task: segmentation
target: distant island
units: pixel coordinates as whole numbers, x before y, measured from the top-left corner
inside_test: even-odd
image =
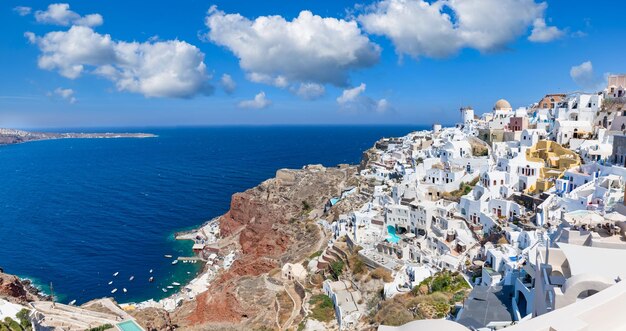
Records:
[[[91,139],[114,138],[150,138],[157,137],[156,135],[148,133],[63,133],[41,132],[32,132],[14,129],[0,128],[0,146],[34,141],[58,139]]]

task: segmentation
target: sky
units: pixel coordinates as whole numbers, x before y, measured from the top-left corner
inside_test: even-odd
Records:
[[[189,125],[396,124],[429,125],[433,123],[453,124],[459,120],[459,107],[472,106],[479,114],[490,110],[498,99],[506,98],[516,109],[538,101],[544,94],[602,90],[608,73],[626,73],[621,56],[626,50],[623,36],[626,30],[619,1],[593,1],[475,0],[385,0],[365,1],[325,0],[205,1],[138,1],[98,0],[65,2],[1,0],[0,15],[0,127],[35,128],[184,126]]]

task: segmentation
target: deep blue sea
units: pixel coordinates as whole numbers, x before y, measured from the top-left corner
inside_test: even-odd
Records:
[[[325,126],[268,127],[222,127],[112,130],[122,132],[147,132],[157,134],[158,138],[140,139],[75,139],[44,141],[0,147],[0,265],[6,272],[29,278],[48,292],[48,284],[52,282],[56,296],[65,303],[75,299],[79,303],[109,295],[113,288],[118,288],[115,298],[121,302],[140,301],[152,298],[159,299],[167,295],[160,290],[173,281],[186,282],[195,276],[200,266],[180,263],[174,266],[163,255],[190,256],[190,242],[178,242],[173,239],[174,232],[196,226],[227,211],[232,193],[246,190],[271,177],[281,168],[300,168],[306,164],[319,163],[330,166],[340,163],[358,163],[364,150],[381,137],[399,136],[424,127],[394,126]],[[154,269],[155,283],[148,283],[149,269]]]

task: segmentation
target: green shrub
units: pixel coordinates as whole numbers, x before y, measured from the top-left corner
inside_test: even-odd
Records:
[[[342,275],[344,267],[344,262],[340,260],[336,261],[335,261],[330,264],[330,267],[332,275],[335,280],[339,280],[339,277]]]
[[[317,320],[324,322],[328,322],[334,319],[335,316],[334,305],[331,299],[325,295],[322,294],[313,296],[308,303],[312,306],[310,317]]]
[[[113,327],[113,325],[107,323],[107,324],[100,325],[100,326],[88,329],[85,331],[102,331],[110,329],[114,328]]]

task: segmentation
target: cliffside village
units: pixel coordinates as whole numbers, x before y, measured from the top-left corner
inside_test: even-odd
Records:
[[[626,75],[610,75],[606,89],[596,93],[549,94],[530,107],[513,108],[505,99],[498,100],[491,111],[478,116],[471,107],[460,108],[461,122],[447,129],[436,123],[431,131],[414,132],[399,138],[382,139],[367,154],[367,166],[360,169],[360,176],[373,184],[373,192],[359,191],[370,200],[356,210],[340,215],[336,221],[326,225],[334,237],[323,254],[309,263],[309,271],[326,267],[336,256],[335,242],[345,241],[370,268],[382,268],[391,273],[393,280],[384,284],[384,297],[388,299],[411,291],[425,279],[443,270],[460,272],[471,289],[469,296],[445,319],[416,321],[397,327],[380,325],[379,330],[490,330],[508,327],[512,330],[588,330],[624,324],[620,312],[626,310],[626,285],[621,280],[626,278],[626,213],[624,191],[626,172]],[[358,289],[347,281],[325,280],[324,291],[333,300],[339,329],[357,329],[367,310]],[[328,201],[329,208],[354,192],[356,188]]]
[[[130,330],[172,330],[191,319],[178,318],[174,323],[169,317],[188,314],[204,307],[207,316],[229,312],[238,302],[259,306],[271,324],[282,330],[416,330],[425,331],[512,330],[616,330],[625,327],[621,314],[626,305],[626,218],[625,189],[626,167],[626,75],[609,75],[607,88],[596,93],[548,94],[531,106],[514,109],[505,99],[498,100],[490,111],[479,116],[471,107],[460,108],[460,122],[452,128],[434,124],[432,130],[414,132],[398,138],[383,138],[365,153],[360,167],[344,165],[332,169],[313,164],[300,170],[279,170],[275,179],[268,180],[235,201],[237,209],[224,215],[194,230],[178,234],[176,239],[193,240],[195,257],[174,260],[207,262],[199,277],[175,290],[170,285],[172,296],[158,301],[118,304],[109,299],[93,300],[79,307],[31,298],[22,292],[18,304],[0,298],[0,317],[18,319],[21,309],[31,310],[28,318],[36,330],[83,330],[98,326]],[[305,247],[291,247],[282,251],[272,245],[278,230],[273,226],[290,227]],[[262,271],[252,270],[258,281],[224,287],[231,277],[251,279],[242,267],[258,260],[267,264]],[[243,264],[242,241],[248,248],[260,241],[262,246],[271,248],[266,255],[249,254]],[[11,289],[21,289],[17,276],[0,283]],[[298,216],[276,224],[282,213],[297,209]],[[257,227],[241,239],[244,220]],[[270,198],[275,209],[258,211]],[[235,225],[225,236],[220,228]],[[239,270],[225,274],[237,262]],[[218,283],[213,292],[208,291],[216,278]],[[301,200],[315,195],[317,202]],[[319,227],[325,236],[313,235]],[[231,320],[234,329],[241,320]],[[280,210],[281,204],[292,204]]]

